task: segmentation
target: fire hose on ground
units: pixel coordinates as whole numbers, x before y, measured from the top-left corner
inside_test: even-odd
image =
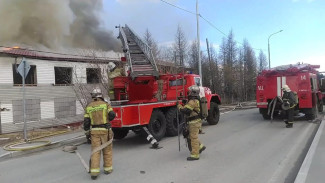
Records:
[[[51,142],[52,141],[44,140],[36,140],[39,139],[56,135],[65,133],[68,131],[64,130],[63,131],[59,131],[45,135],[29,139],[25,142],[26,141],[22,141],[10,143],[4,146],[3,149],[9,151],[21,151],[30,150],[38,148],[49,145]],[[19,147],[20,146],[22,147]]]
[[[63,146],[62,150],[65,152],[75,153],[78,157],[85,169],[88,173],[90,172],[89,165],[87,165],[86,161],[85,161],[77,150],[77,145],[66,145],[68,146]],[[111,144],[114,138],[114,137],[113,135],[111,139],[100,146],[95,148],[95,149],[92,150],[91,155],[92,155],[97,152],[100,151],[106,147]]]

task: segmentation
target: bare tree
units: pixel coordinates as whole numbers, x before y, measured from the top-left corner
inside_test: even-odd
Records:
[[[191,68],[193,68],[193,72],[197,74],[198,74],[198,58],[199,56],[197,46],[197,41],[193,41],[190,46],[189,53],[188,52],[189,58],[189,63],[188,63]]]
[[[235,79],[234,75],[236,74],[234,71],[234,65],[236,61],[237,55],[237,48],[236,44],[232,30],[231,30],[227,38],[223,38],[222,43],[220,50],[219,57],[223,64],[223,68],[224,86],[224,92],[225,100],[229,102],[233,102],[234,100],[235,89],[234,86]]]
[[[175,41],[173,45],[173,50],[175,54],[176,58],[175,58],[177,65],[186,65],[184,64],[187,58],[187,54],[188,46],[187,39],[184,32],[183,31],[180,25],[178,25],[178,26],[175,37]]]
[[[159,48],[156,41],[155,40],[152,35],[149,31],[149,29],[147,28],[144,35],[144,42],[150,47],[152,52],[155,59],[156,61],[158,57],[158,56],[160,52]]]
[[[243,48],[244,68],[244,80],[245,96],[245,100],[252,100],[255,98],[256,86],[256,77],[257,73],[256,66],[256,57],[254,52],[252,48],[246,39],[245,39],[243,44]]]
[[[258,71],[260,72],[265,69],[267,68],[267,63],[268,65],[266,58],[266,57],[263,51],[261,50],[260,50],[258,58],[259,64]]]

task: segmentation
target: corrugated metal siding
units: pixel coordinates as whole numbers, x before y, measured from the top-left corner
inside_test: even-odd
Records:
[[[90,64],[74,62],[54,61],[35,60],[27,59],[28,62],[32,65],[36,65],[37,77],[37,86],[25,86],[25,93],[26,99],[31,102],[25,104],[29,105],[26,107],[28,116],[27,121],[27,125],[28,129],[46,127],[72,123],[82,121],[83,117],[83,108],[82,106],[76,97],[75,88],[78,84],[85,85],[88,91],[98,85],[86,85],[86,68],[95,67],[99,67]],[[21,114],[22,109],[19,110],[16,108],[22,108],[22,86],[13,86],[13,76],[12,65],[15,61],[14,58],[0,57],[0,107],[9,109],[11,111],[3,111],[0,115],[0,121],[2,129],[2,133],[14,132],[23,130],[23,124],[21,121]],[[55,66],[60,67],[73,67],[73,83],[77,84],[74,86],[55,86],[55,77],[54,68]],[[38,105],[38,107],[32,106],[34,105]],[[19,64],[21,59],[18,59]]]

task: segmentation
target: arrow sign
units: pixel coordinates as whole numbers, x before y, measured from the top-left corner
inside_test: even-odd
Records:
[[[29,64],[25,59],[26,58],[23,58],[20,64],[17,69],[17,70],[21,76],[25,79],[30,70],[31,66]],[[24,75],[25,72],[25,77]]]

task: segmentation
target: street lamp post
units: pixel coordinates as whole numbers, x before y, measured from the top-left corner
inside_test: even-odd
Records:
[[[270,59],[270,43],[269,43],[271,36],[272,36],[283,31],[284,30],[281,30],[272,34],[268,37],[268,52],[269,66],[269,70],[271,65],[270,62],[271,64]]]

